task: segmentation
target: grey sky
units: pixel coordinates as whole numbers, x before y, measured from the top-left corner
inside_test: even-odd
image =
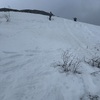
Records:
[[[66,18],[71,19],[73,19],[73,17],[77,17],[79,21],[90,23],[98,25],[100,25],[100,0],[0,0],[0,7],[6,7],[10,6],[11,8],[24,9],[37,9],[47,11],[52,11],[55,15]]]

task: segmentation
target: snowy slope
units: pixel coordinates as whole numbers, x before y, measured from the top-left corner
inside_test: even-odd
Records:
[[[57,17],[53,17],[51,22],[48,20],[48,16],[39,15],[33,14],[21,13],[17,13],[11,12],[10,15],[11,20],[10,22],[6,22],[5,18],[0,18],[0,100],[81,100],[80,98],[84,98],[83,100],[90,100],[88,96],[88,94],[92,95],[93,96],[97,95],[100,96],[100,75],[98,74],[95,76],[91,75],[90,73],[100,70],[98,68],[94,68],[84,63],[81,64],[81,68],[80,69],[82,73],[83,74],[79,74],[75,75],[73,74],[66,75],[66,73],[60,73],[58,69],[59,68],[54,68],[53,65],[55,62],[62,61],[61,57],[63,52],[70,48],[73,52],[75,54],[81,59],[85,56],[86,57],[90,57],[90,56],[95,54],[96,53],[100,56],[100,52],[95,51],[95,49],[98,49],[100,45],[100,27],[83,23],[73,21]],[[0,17],[4,15],[3,11],[0,15]]]

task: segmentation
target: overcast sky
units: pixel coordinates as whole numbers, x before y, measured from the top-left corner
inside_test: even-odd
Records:
[[[50,11],[57,16],[63,17],[69,19],[73,19],[73,17],[77,17],[79,21],[80,21],[93,24],[100,25],[100,0],[0,0],[0,8],[5,7],[15,8],[20,9],[35,9],[47,11],[49,12]]]

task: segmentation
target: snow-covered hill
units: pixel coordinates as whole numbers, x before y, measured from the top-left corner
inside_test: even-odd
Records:
[[[92,100],[92,99],[89,98],[94,98],[93,100],[95,100],[97,95],[98,100],[99,100],[100,92],[100,74],[98,73],[94,75],[90,74],[92,73],[99,70],[98,68],[90,66],[87,64],[83,62],[81,62],[79,70],[82,74],[64,73],[59,72],[59,68],[58,67],[54,67],[59,61],[62,62],[62,55],[66,50],[70,50],[71,52],[79,57],[79,59],[83,59],[84,57],[88,58],[96,55],[100,57],[100,26],[96,26],[65,19],[57,17],[52,17],[52,21],[49,21],[47,16],[33,14],[21,13],[10,12],[10,22],[6,22],[5,18],[3,18],[4,12],[0,13],[0,26],[0,100]]]

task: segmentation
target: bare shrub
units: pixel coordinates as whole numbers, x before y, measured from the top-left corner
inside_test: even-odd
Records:
[[[69,72],[81,74],[81,73],[77,71],[79,70],[77,70],[81,61],[74,55],[72,54],[74,53],[72,53],[68,50],[64,52],[62,56],[62,63],[57,64],[57,66],[59,66],[61,68],[62,72]]]
[[[84,62],[85,62],[91,66],[95,67],[100,68],[100,43],[95,44],[92,48],[90,48],[93,53],[89,56],[92,56],[88,58],[84,58]]]
[[[10,22],[11,17],[10,19],[11,15],[10,17],[10,12],[5,12],[7,13],[2,13],[0,16],[1,21],[3,21],[4,18],[6,21],[6,22]]]
[[[98,56],[94,57],[91,58],[86,60],[85,58],[84,60],[85,62],[91,66],[95,67],[100,68],[100,57]]]
[[[6,22],[10,22],[10,12],[6,13],[8,14],[4,14],[4,18],[6,19]]]
[[[90,95],[88,96],[89,100],[99,100],[99,96],[97,95]]]
[[[80,99],[81,100],[99,100],[99,96],[97,95],[85,94],[87,95],[83,95]]]

